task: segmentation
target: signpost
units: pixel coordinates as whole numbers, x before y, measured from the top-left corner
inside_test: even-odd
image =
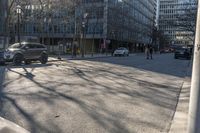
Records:
[[[188,124],[188,133],[200,133],[200,7],[199,9],[200,4],[200,0],[198,0],[198,9],[197,16],[196,31],[194,51],[193,67],[192,76],[191,90],[190,97],[189,111]]]

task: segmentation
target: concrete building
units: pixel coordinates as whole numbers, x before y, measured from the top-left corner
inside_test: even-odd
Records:
[[[128,48],[132,51],[143,50],[144,45],[152,43],[152,31],[155,25],[156,11],[156,0],[150,0],[146,1],[140,0],[83,0],[83,3],[76,7],[75,14],[70,19],[66,20],[62,19],[66,15],[62,13],[62,8],[56,8],[57,11],[49,12],[49,9],[46,9],[43,18],[33,17],[38,19],[37,20],[27,21],[21,21],[20,32],[22,36],[35,36],[39,38],[41,42],[43,42],[46,44],[56,45],[60,42],[65,42],[65,47],[71,47],[73,42],[80,48],[83,43],[84,47],[86,53],[105,51],[110,51],[120,46],[124,46]],[[30,6],[26,6],[25,10],[24,17],[28,18],[28,12],[36,12],[40,9],[40,5],[32,5]],[[14,22],[12,30],[13,39],[16,35],[16,25]]]
[[[160,4],[159,19],[159,28],[162,32],[163,31],[165,37],[169,40],[168,45],[191,45],[193,44],[195,25],[195,13],[197,5],[196,0],[160,0]]]

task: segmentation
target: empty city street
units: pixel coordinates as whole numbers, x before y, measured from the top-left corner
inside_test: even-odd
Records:
[[[165,133],[169,132],[171,124],[176,108],[178,98],[185,76],[189,64],[189,60],[175,60],[172,54],[160,54],[154,55],[154,60],[146,60],[143,54],[133,54],[128,57],[113,57],[99,58],[80,60],[71,60],[51,62],[45,65],[37,64],[26,65],[18,67],[10,66],[0,66],[1,81],[0,98],[0,116],[18,124],[32,133],[161,133]]]

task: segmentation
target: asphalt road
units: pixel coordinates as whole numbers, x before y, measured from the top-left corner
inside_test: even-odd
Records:
[[[0,92],[0,116],[12,121],[23,127],[33,133],[153,133],[168,132],[170,128],[170,124],[173,117],[177,102],[177,97],[180,92],[187,67],[189,61],[185,60],[174,60],[172,54],[155,55],[154,60],[146,60],[143,54],[126,57],[118,57],[100,58],[84,60],[72,60],[60,62],[52,62],[46,65],[34,64],[26,66],[16,67],[7,66],[7,67],[0,67],[2,86]]]

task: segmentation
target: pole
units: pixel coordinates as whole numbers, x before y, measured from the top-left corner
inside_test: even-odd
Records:
[[[17,30],[18,38],[18,43],[20,43],[20,15],[18,11],[17,15],[18,13],[18,18],[17,22],[18,26]]]
[[[72,49],[71,54],[72,58],[77,55],[73,55],[77,53],[73,53],[76,51],[76,47],[74,46],[75,44],[76,37],[77,33],[77,29],[76,18],[76,10],[75,3],[73,3],[74,5],[73,4],[74,10],[74,33],[73,38]],[[75,48],[75,49],[74,50],[74,48]]]
[[[86,53],[86,49],[85,49],[87,41],[86,43],[86,25],[84,28],[84,34],[83,35],[84,39],[83,48],[83,52],[84,56],[82,57],[84,57]]]
[[[92,45],[92,53],[91,55],[93,58],[94,54],[94,40],[95,42],[94,38],[94,34],[93,32],[93,36]],[[94,30],[93,31],[94,33]]]
[[[193,69],[192,74],[191,92],[190,95],[189,114],[188,119],[189,120],[188,125],[188,133],[200,133],[200,7],[199,9],[200,4],[200,0],[198,0],[198,7],[197,16],[196,31],[194,51]]]
[[[81,38],[80,43],[81,41],[81,47],[82,59],[84,56],[84,52],[83,43],[83,39],[84,33],[83,32],[85,31],[82,31]]]

